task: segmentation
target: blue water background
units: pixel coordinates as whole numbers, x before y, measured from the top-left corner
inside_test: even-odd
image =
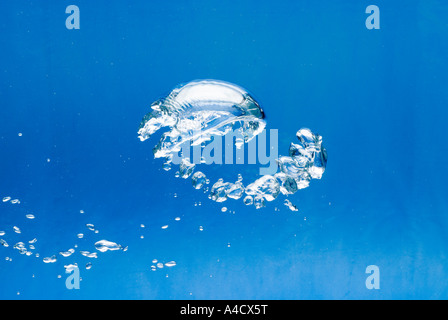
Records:
[[[373,299],[448,298],[447,136],[446,130],[447,106],[448,3],[441,1],[225,1],[84,1],[19,1],[1,1],[0,5],[0,195],[21,199],[20,206],[0,202],[0,227],[11,246],[0,250],[0,299]],[[288,198],[300,209],[296,214],[283,206],[283,196],[260,211],[233,200],[219,204],[207,199],[207,195],[192,188],[189,180],[178,179],[161,169],[162,161],[153,159],[151,150],[157,139],[141,143],[137,138],[138,125],[151,104],[181,82],[207,78],[224,80],[243,86],[255,96],[267,114],[268,127],[279,130],[279,152],[285,155],[299,128],[306,127],[322,135],[330,158],[322,180],[312,180],[310,187]],[[104,238],[128,246],[128,251],[99,253],[98,259],[88,259],[79,254],[80,249],[94,251],[93,243]],[[252,166],[204,167],[204,171],[213,182],[222,177],[235,181],[237,173],[254,173]],[[63,265],[78,262],[82,279],[80,290],[67,290]],[[15,242],[35,238],[40,258],[23,256],[11,247]],[[374,3],[381,9],[381,30],[367,30],[365,8]],[[67,30],[65,8],[73,3],[80,7],[81,30]],[[380,290],[368,290],[365,285],[367,265],[377,265],[382,273]],[[78,245],[76,254],[45,265],[42,258],[72,248]],[[178,262],[175,267],[151,271],[152,260]],[[94,235],[84,225],[91,222],[101,231]],[[22,234],[14,234],[12,226],[20,226]],[[94,263],[91,271],[83,268],[88,261]],[[36,220],[25,219],[26,213],[34,213]],[[75,236],[82,231],[84,240]]]

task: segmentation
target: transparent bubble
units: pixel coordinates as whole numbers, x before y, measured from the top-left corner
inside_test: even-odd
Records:
[[[203,151],[217,138],[232,133],[235,138],[235,146],[239,149],[263,132],[266,126],[264,112],[252,96],[244,89],[236,85],[217,80],[197,80],[176,87],[166,97],[156,101],[151,106],[151,111],[143,118],[138,133],[141,141],[145,141],[163,127],[165,131],[153,150],[155,158],[165,158],[164,169],[170,168],[174,164],[180,165],[175,177],[192,178],[193,188],[208,191],[204,185],[210,183],[203,172],[194,172],[197,163],[190,158],[190,153],[182,149],[185,143],[190,147],[200,146]],[[232,199],[237,200],[243,198],[246,205],[254,204],[257,209],[265,206],[267,202],[274,201],[280,194],[289,195],[309,186],[311,179],[321,179],[325,170],[327,161],[327,153],[322,144],[322,137],[303,127],[295,133],[299,142],[290,144],[287,156],[279,156],[273,166],[278,170],[270,175],[263,175],[246,186],[242,185],[243,177],[240,173],[236,182],[225,182],[221,178],[211,186],[209,197],[212,201],[223,202]],[[202,152],[200,159],[200,163],[212,164],[207,157],[207,153]]]

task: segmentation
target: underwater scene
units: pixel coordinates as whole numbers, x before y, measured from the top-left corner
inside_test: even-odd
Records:
[[[238,300],[448,299],[448,205],[447,172],[448,66],[448,4],[443,1],[264,1],[58,1],[1,1],[0,7],[0,299]]]

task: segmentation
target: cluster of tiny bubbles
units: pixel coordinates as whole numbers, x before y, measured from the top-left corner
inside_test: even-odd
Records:
[[[36,236],[31,239],[21,239],[11,246],[9,244],[4,238],[0,238],[0,246],[6,248],[12,247],[13,250],[17,250],[21,256],[33,256],[40,259],[40,253],[35,251],[38,244],[38,240]],[[127,251],[128,247],[108,240],[100,240],[95,242],[93,246],[96,250],[92,252],[80,249],[79,254],[90,259],[98,259],[98,252],[103,253],[109,251]],[[64,259],[71,257],[75,254],[78,245],[74,243],[73,247],[48,256],[43,257],[41,261],[45,264],[55,264],[58,260],[58,256]],[[2,203],[20,204],[19,199],[13,200],[8,196],[2,198]],[[67,272],[73,271],[74,268],[78,268],[78,263],[75,262],[70,264],[65,264],[64,267]],[[93,224],[87,223],[86,227],[95,234],[99,234],[99,231]],[[17,226],[12,226],[12,231],[23,238],[22,230]],[[24,217],[32,221],[35,219],[35,215],[28,213]],[[88,262],[85,267],[87,271],[92,268],[92,262]],[[76,236],[79,239],[85,238],[83,233],[77,233]],[[3,237],[7,235],[7,231],[0,231],[0,237]],[[5,261],[11,262],[13,260],[10,256],[5,257]],[[79,210],[81,214],[86,213],[82,210]],[[57,278],[61,278],[60,274]]]
[[[95,251],[80,250],[78,254],[90,259],[98,259],[98,252],[103,253],[109,251],[127,251],[128,247],[123,246],[117,243],[107,240],[98,240],[94,244]],[[27,241],[20,241],[13,245],[13,249],[18,251],[22,255],[29,256],[33,255],[37,258],[40,258],[40,253],[33,251],[36,249],[35,245],[38,241],[37,237]],[[75,254],[78,245],[74,243],[73,247],[42,258],[43,264],[55,264],[58,260],[58,256],[65,259],[71,257]],[[170,268],[176,266],[176,261],[168,261],[166,262],[157,262],[156,266],[152,266],[152,269],[165,267]],[[74,268],[78,268],[78,262],[68,264],[64,264],[65,272],[70,272],[74,270]],[[99,230],[92,223],[88,223],[84,226],[95,234],[99,234]],[[21,201],[11,201],[11,197],[4,197],[2,203],[10,202],[13,204],[19,204]],[[5,239],[0,238],[0,245],[6,248],[11,247]],[[21,229],[17,226],[13,226],[12,229],[15,233],[21,235],[22,233]],[[85,266],[86,271],[92,269],[92,262],[88,262]],[[28,214],[24,217],[33,221],[35,217],[33,214]],[[85,234],[77,232],[76,237],[79,239],[83,239]],[[6,231],[0,231],[0,236],[2,237],[6,235]],[[13,259],[10,257],[5,257],[5,261],[11,262]],[[174,221],[180,221],[181,217],[175,217]],[[167,224],[160,227],[163,229],[167,229],[168,225]],[[145,228],[145,224],[140,224],[140,228]],[[80,210],[79,213],[84,214],[84,210]],[[62,276],[58,274],[58,278],[62,278]]]
[[[153,258],[151,268],[150,266],[151,271],[155,271],[158,269],[162,269],[165,267],[166,267],[170,268],[175,266],[178,264],[174,261],[162,262],[157,259],[154,259]]]
[[[169,228],[169,224],[165,224],[159,227],[161,228],[159,229],[166,230]],[[140,225],[140,229],[145,229],[148,227],[145,224],[141,223]],[[182,219],[179,217],[175,217],[174,219],[175,221],[179,221]],[[144,239],[145,237],[142,233],[140,236],[140,239]]]
[[[13,199],[9,196],[5,196],[7,197],[3,197],[2,202],[4,203],[9,202],[11,204],[20,204],[20,200],[18,199]]]
[[[92,224],[88,223],[87,225],[86,223],[86,226],[89,230],[94,232],[95,233],[99,233],[99,230],[95,229],[95,226]]]
[[[315,135],[307,129],[302,129],[297,132],[297,136],[299,140],[298,144],[291,143],[289,152],[289,156],[283,156],[277,159],[278,168],[278,172],[273,175],[265,175],[261,177],[254,182],[246,186],[243,185],[243,178],[240,173],[236,182],[226,182],[221,178],[211,186],[210,192],[208,198],[216,202],[223,202],[229,199],[238,200],[244,196],[243,201],[246,206],[254,205],[256,209],[264,208],[267,202],[273,201],[281,194],[288,196],[293,194],[299,190],[308,187],[311,179],[320,179],[324,173],[327,155],[325,150],[322,146],[322,139],[319,135]],[[188,159],[183,159],[177,176],[185,179],[191,177],[192,184],[195,189],[203,189],[207,192],[209,191],[204,186],[210,183],[203,172],[199,171],[193,173],[196,165],[190,163]],[[298,208],[287,199],[283,203],[292,211],[298,211]]]

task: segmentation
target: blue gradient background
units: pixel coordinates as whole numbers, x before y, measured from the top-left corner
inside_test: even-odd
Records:
[[[23,256],[11,248],[0,248],[0,299],[444,299],[448,298],[447,263],[448,238],[446,143],[447,102],[448,6],[444,1],[229,1],[135,1],[132,5],[121,1],[17,1],[0,2],[0,195],[21,199],[21,205],[0,204],[0,228],[9,244],[38,238],[36,246],[41,258]],[[174,170],[165,173],[150,151],[158,139],[141,143],[135,133],[150,104],[179,83],[204,78],[220,79],[241,85],[251,92],[266,111],[269,128],[279,129],[279,151],[285,155],[299,128],[306,127],[322,135],[330,158],[324,177],[289,198],[299,209],[298,214],[288,210],[279,199],[260,211],[233,200],[218,205],[190,186],[190,180],[174,179]],[[203,168],[212,182],[221,177],[235,181],[238,172],[250,178],[257,168],[239,165]],[[128,252],[101,252],[93,261],[80,255],[79,250],[94,250],[93,243],[102,238],[130,246]],[[82,280],[80,290],[66,290],[64,264],[79,263]],[[81,30],[65,29],[65,8],[72,3],[81,8]],[[381,9],[381,30],[367,30],[365,8],[374,3]],[[373,263],[381,270],[381,289],[367,291],[365,268]],[[41,259],[72,247],[77,244],[77,252],[69,258],[58,257],[56,264],[44,264]],[[151,260],[176,261],[178,266],[150,272]],[[85,223],[93,223],[101,232],[95,235],[85,228]],[[20,236],[11,231],[14,224],[22,229]],[[25,219],[26,212],[36,214],[36,220]],[[83,268],[89,260],[94,264],[90,271]],[[236,214],[220,211],[223,204]],[[76,239],[79,232],[85,233],[85,239]]]

